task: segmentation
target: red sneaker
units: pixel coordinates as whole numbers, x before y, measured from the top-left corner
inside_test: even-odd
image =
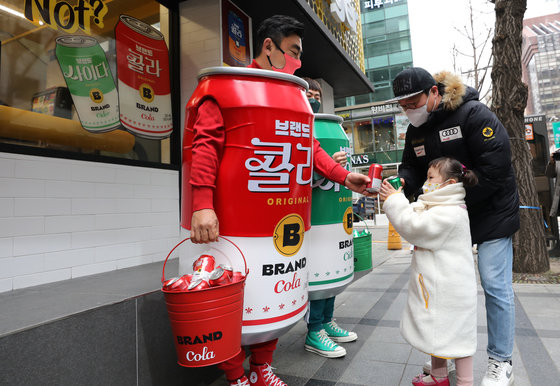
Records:
[[[249,380],[251,385],[264,386],[288,386],[274,374],[272,370],[274,369],[269,364],[259,365],[255,365],[251,363],[250,366],[250,373]]]
[[[424,373],[418,375],[412,380],[412,384],[415,386],[450,386],[449,380],[448,377],[439,380],[439,381],[430,375],[426,376]],[[425,381],[424,378],[428,378],[430,380]]]
[[[231,386],[250,386],[250,384],[248,379],[244,374],[242,377],[234,381],[229,381],[230,385]]]

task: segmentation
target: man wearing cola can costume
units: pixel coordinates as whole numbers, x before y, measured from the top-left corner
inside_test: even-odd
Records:
[[[245,291],[242,344],[246,344],[251,352],[249,378],[245,374],[243,366],[245,351],[219,365],[231,385],[286,385],[271,370],[272,357],[278,338],[302,318],[307,306],[307,272],[305,268],[305,253],[304,230],[309,229],[312,165],[316,171],[354,191],[366,194],[367,176],[348,172],[323,151],[312,135],[313,115],[301,86],[293,87],[297,78],[282,74],[274,75],[270,70],[291,74],[301,66],[303,24],[291,17],[276,15],[262,22],[257,32],[256,57],[249,67],[258,71],[216,70],[212,73],[237,73],[238,78],[229,83],[222,77],[213,83],[203,76],[201,82],[187,106],[185,136],[182,223],[190,231],[193,243],[209,243],[217,240],[218,234],[233,236],[245,236],[249,228],[257,247],[249,246],[245,240],[251,237],[238,237],[234,240],[246,254],[249,271]],[[268,103],[276,103],[285,107],[267,106],[259,113],[267,118],[256,126],[249,111],[232,106],[234,98],[243,99],[246,106]],[[287,292],[294,289],[301,291],[291,301],[280,304],[253,304],[275,294]],[[245,336],[247,331],[266,323],[279,324],[288,319],[292,322],[275,331]],[[255,287],[254,282],[282,278],[272,285],[273,294]],[[278,241],[289,239],[291,234],[298,244],[288,251]],[[283,99],[287,79],[295,92]],[[265,260],[274,255],[283,262],[265,265]],[[219,82],[230,85],[227,90],[212,87]],[[247,140],[240,134],[242,130],[254,130]],[[283,314],[273,314],[279,309],[292,311]],[[271,120],[267,116],[274,107],[276,112]],[[254,319],[257,313],[272,316]],[[295,112],[288,118],[284,115],[289,109]],[[231,156],[242,150],[250,154]],[[240,121],[244,115],[248,116],[245,124]],[[263,87],[262,77],[269,77]],[[192,139],[192,155],[188,150]],[[227,181],[235,173],[236,179]],[[283,188],[287,181],[293,184]]]

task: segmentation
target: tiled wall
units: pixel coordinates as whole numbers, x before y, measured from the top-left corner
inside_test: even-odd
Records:
[[[110,271],[162,260],[179,239],[179,184],[177,171],[110,164],[0,153],[0,292]]]

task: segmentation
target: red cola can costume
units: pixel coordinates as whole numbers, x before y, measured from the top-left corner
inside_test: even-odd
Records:
[[[245,254],[249,271],[245,291],[242,336],[242,344],[254,344],[277,338],[299,321],[305,313],[307,305],[307,241],[304,235],[310,229],[313,140],[312,130],[313,115],[305,96],[307,83],[294,76],[258,69],[216,67],[200,72],[198,86],[188,103],[184,137],[183,170],[182,225],[189,230],[192,213],[191,186],[189,182],[191,174],[193,131],[198,107],[207,98],[214,100],[219,107],[223,118],[226,138],[215,184],[214,209],[219,220],[220,234],[229,237]],[[191,245],[203,252],[209,245]],[[211,248],[221,248],[215,243],[211,243]],[[188,256],[199,256],[195,251]]]

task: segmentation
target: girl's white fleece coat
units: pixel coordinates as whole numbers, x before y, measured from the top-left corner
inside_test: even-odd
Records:
[[[464,201],[465,191],[462,183],[454,183],[421,196],[411,205],[402,193],[391,194],[382,207],[397,232],[406,240],[416,247],[412,259],[407,303],[401,323],[401,334],[415,348],[428,354],[443,358],[458,358],[471,356],[476,352],[477,334],[477,323],[476,312],[477,290],[468,215]]]

